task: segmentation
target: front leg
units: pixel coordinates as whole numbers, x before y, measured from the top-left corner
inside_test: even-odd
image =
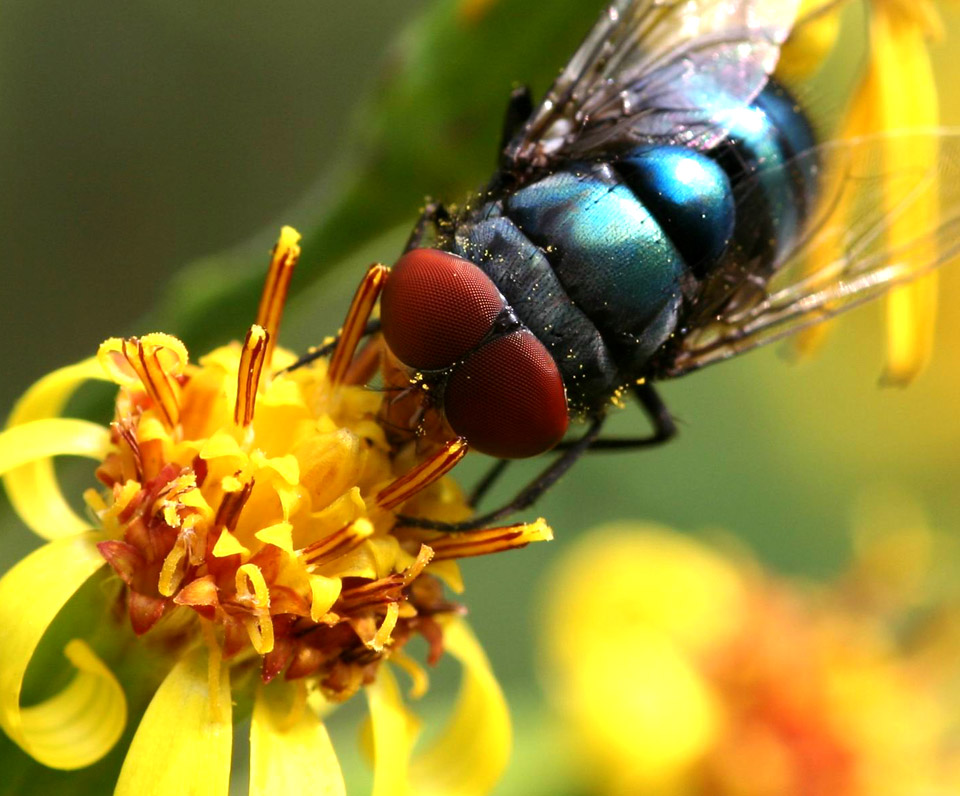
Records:
[[[633,387],[633,391],[644,412],[653,426],[653,433],[642,437],[618,438],[598,438],[591,445],[588,452],[609,451],[625,451],[658,446],[671,440],[679,433],[675,422],[668,408],[650,383],[646,382]],[[563,443],[556,447],[564,449],[575,443]]]
[[[500,149],[501,153],[520,131],[529,119],[534,110],[532,98],[529,86],[521,85],[513,89],[510,96],[502,127]]]
[[[432,233],[436,237],[440,226],[450,221],[450,213],[444,205],[438,202],[428,201],[416,223],[410,235],[404,248],[404,253],[413,249],[422,247],[423,243],[427,236],[428,228],[432,228]]]
[[[473,530],[487,526],[507,516],[530,506],[563,476],[580,457],[596,440],[601,430],[605,417],[601,415],[593,419],[588,431],[571,446],[564,449],[559,457],[554,461],[508,503],[495,510],[466,521],[457,523],[447,523],[435,521],[420,517],[398,516],[398,525],[450,532]]]

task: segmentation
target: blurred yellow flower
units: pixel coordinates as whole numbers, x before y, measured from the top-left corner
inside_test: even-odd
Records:
[[[957,730],[955,688],[957,637],[948,640],[942,611],[928,614],[929,626],[913,617],[909,638],[899,636],[908,608],[915,607],[934,541],[930,532],[915,525],[865,541],[850,573],[830,586],[804,587],[767,573],[743,554],[729,556],[661,527],[620,524],[588,533],[563,559],[547,583],[543,659],[546,689],[561,719],[583,792],[637,796],[906,796],[960,792],[960,754],[950,748],[950,732]],[[923,578],[902,577],[889,557],[896,556],[912,574],[924,570]],[[880,593],[896,599],[874,600]]]
[[[864,135],[914,129],[932,131],[939,123],[939,101],[927,43],[942,38],[943,27],[934,0],[870,0],[866,7],[869,18],[867,69],[849,104],[840,130],[834,135],[842,139],[853,139]],[[880,154],[890,176],[883,183],[883,202],[889,221],[886,244],[892,251],[905,247],[916,238],[918,230],[933,229],[940,211],[936,185],[917,197],[914,181],[897,180],[897,173],[934,174],[939,152],[935,136],[885,136]],[[926,365],[931,357],[937,308],[937,276],[935,272],[893,290],[887,300],[887,360],[885,380],[899,385],[911,381]],[[788,82],[808,76],[822,64],[840,38],[840,14],[848,3],[843,0],[802,0],[796,32],[785,45],[777,74]],[[827,326],[821,324],[804,331],[798,340],[801,350],[812,350],[822,341]],[[811,254],[810,270],[819,270],[842,253],[825,246]],[[834,209],[839,217],[848,217],[855,211],[845,194]],[[831,169],[843,170],[843,164],[826,162],[826,186],[838,177]],[[906,256],[924,262],[934,258],[914,245]],[[837,201],[827,190],[828,202]]]
[[[325,359],[285,373],[296,357],[273,346],[292,269],[299,253],[298,234],[286,227],[274,252],[258,318],[244,342],[217,349],[193,365],[182,342],[166,334],[106,341],[95,358],[54,372],[33,386],[17,405],[0,440],[0,467],[12,502],[27,525],[48,542],[0,578],[0,621],[6,638],[0,657],[0,725],[23,750],[50,768],[74,769],[96,762],[117,742],[126,722],[125,694],[111,671],[82,639],[71,641],[65,653],[78,672],[67,689],[38,705],[21,706],[20,694],[26,669],[47,627],[80,586],[106,563],[115,573],[105,615],[121,604],[136,635],[148,639],[157,657],[169,670],[137,728],[117,783],[116,794],[228,793],[235,694],[247,692],[253,705],[250,741],[250,794],[344,793],[343,779],[321,715],[330,705],[365,690],[371,718],[375,794],[482,794],[492,787],[506,763],[511,738],[506,705],[484,654],[442,587],[463,590],[455,559],[523,546],[551,536],[544,522],[450,536],[396,526],[399,507],[442,520],[459,520],[470,514],[456,486],[442,477],[461,457],[465,447],[455,440],[419,464],[412,449],[395,450],[376,419],[383,395],[336,377]],[[414,697],[427,690],[427,674],[403,649],[416,634],[427,640],[431,664],[447,651],[463,665],[462,692],[450,723],[433,747],[410,759],[417,723],[404,705],[387,660],[412,677]],[[76,515],[58,487],[51,458],[62,454],[94,458],[102,487],[84,494],[90,521]],[[111,426],[58,416],[74,389],[91,378],[120,385]]]

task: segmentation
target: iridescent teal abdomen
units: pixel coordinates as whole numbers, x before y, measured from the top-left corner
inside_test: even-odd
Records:
[[[817,186],[817,164],[815,159],[801,156],[814,148],[815,141],[812,129],[791,95],[772,80],[750,106],[739,108],[719,117],[729,130],[728,139],[714,155],[728,174],[737,192],[737,220],[734,236],[739,258],[747,260],[758,258],[773,268],[797,238],[810,209]]]
[[[636,196],[651,212],[680,253],[688,266],[699,277],[704,276],[725,252],[733,234],[735,215],[734,201],[728,176],[714,160],[699,152],[678,146],[663,146],[637,149],[614,162],[614,168]]]

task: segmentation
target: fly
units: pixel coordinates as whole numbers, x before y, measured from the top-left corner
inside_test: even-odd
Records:
[[[514,92],[508,105],[498,170],[486,188],[455,209],[431,203],[419,218],[404,252],[392,269],[374,265],[359,288],[340,343],[314,352],[301,363],[335,350],[332,368],[345,369],[362,334],[371,336],[353,376],[367,379],[378,368],[389,392],[381,420],[389,432],[435,442],[457,438],[499,461],[474,492],[475,504],[511,460],[557,451],[558,457],[508,503],[466,522],[448,524],[405,516],[408,525],[451,531],[481,527],[530,505],[587,451],[653,447],[674,438],[677,429],[654,384],[753,349],[852,308],[943,263],[960,250],[960,187],[956,132],[924,131],[897,133],[924,147],[936,139],[941,155],[930,173],[881,171],[881,135],[822,142],[798,100],[772,77],[781,46],[791,31],[797,3],[783,0],[618,0],[604,12],[538,107],[524,88]],[[936,224],[893,249],[883,235],[896,218],[943,181],[942,209]],[[600,436],[611,406],[631,394],[652,423],[652,434],[625,439]],[[900,178],[910,189],[899,207],[887,207],[882,186]],[[830,251],[829,263],[811,272],[803,267],[808,257]],[[584,422],[587,431],[570,440],[570,421]],[[851,219],[837,217],[840,206],[857,208]],[[367,323],[379,295],[381,320]]]

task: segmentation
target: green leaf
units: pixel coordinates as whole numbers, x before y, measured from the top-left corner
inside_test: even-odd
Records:
[[[555,0],[547,5],[537,0],[439,0],[428,5],[421,17],[401,34],[385,61],[383,82],[357,113],[351,144],[334,165],[335,176],[324,181],[311,206],[298,209],[291,223],[301,223],[304,252],[290,291],[296,295],[360,245],[403,221],[412,224],[427,194],[448,201],[460,200],[471,190],[481,187],[494,171],[504,109],[511,89],[520,82],[530,83],[535,95],[543,93],[589,28],[601,5],[597,0]],[[180,335],[191,350],[201,351],[240,335],[253,320],[271,244],[279,228],[261,232],[243,251],[211,257],[186,266],[173,280],[161,302],[144,323]]]

